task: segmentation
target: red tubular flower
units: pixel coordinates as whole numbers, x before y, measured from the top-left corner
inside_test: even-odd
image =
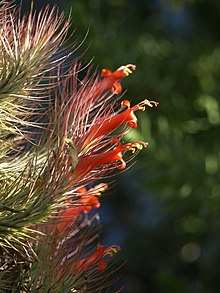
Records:
[[[128,108],[123,112],[106,119],[103,119],[98,123],[92,127],[83,145],[83,147],[88,148],[91,144],[91,143],[100,138],[108,135],[118,128],[121,124],[126,123],[132,128],[136,128],[138,120],[134,112],[138,110],[145,111],[145,106],[153,107],[158,105],[158,102],[152,101],[146,99],[131,108],[130,106],[130,102],[127,100],[123,100],[121,103],[121,107],[122,109],[126,107]]]
[[[142,148],[147,146],[147,143],[143,142],[135,142],[122,145],[120,141],[116,140],[117,144],[113,149],[105,151],[101,153],[93,155],[82,155],[74,171],[73,175],[74,179],[79,177],[83,177],[91,171],[97,168],[101,167],[105,165],[113,162],[115,167],[120,170],[123,170],[126,166],[126,164],[123,158],[123,154],[128,151],[130,151],[134,154],[136,150],[141,150]]]
[[[108,247],[103,246],[101,243],[96,246],[96,250],[92,252],[85,257],[81,258],[77,258],[76,262],[73,263],[71,267],[68,267],[68,273],[71,271],[74,275],[78,275],[83,274],[87,271],[94,271],[96,268],[101,272],[105,271],[107,267],[109,262],[114,256],[121,248],[117,245],[113,245]],[[66,267],[65,267],[58,271],[57,278],[60,279],[65,273]]]
[[[105,78],[101,81],[100,82],[99,90],[98,94],[109,88],[110,88],[112,93],[119,94],[121,93],[122,89],[122,88],[119,82],[118,81],[132,73],[133,72],[131,71],[136,69],[136,65],[132,64],[127,64],[129,65],[124,65],[118,68],[116,71],[112,72],[108,69],[103,69],[101,74],[102,75],[100,76]]]
[[[76,268],[79,273],[85,270],[86,269],[92,268],[93,266],[97,266],[100,272],[103,272],[107,267],[107,261],[103,258],[106,257],[111,257],[120,250],[120,247],[115,245],[116,246],[112,246],[108,247],[107,248],[100,244],[98,244],[94,253],[92,253],[85,258],[80,260]]]
[[[81,197],[77,202],[77,206],[72,207],[65,210],[60,213],[60,218],[61,222],[58,224],[58,228],[61,232],[62,231],[76,218],[82,213],[86,214],[87,213],[93,209],[96,209],[100,207],[100,203],[98,197],[108,188],[107,184],[101,183],[88,190],[84,187],[78,188],[76,192],[83,195]]]

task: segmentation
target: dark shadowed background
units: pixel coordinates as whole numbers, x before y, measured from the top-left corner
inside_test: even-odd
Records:
[[[123,87],[128,89],[126,96],[133,104],[145,98],[154,99],[161,103],[158,107],[136,115],[140,116],[138,129],[131,132],[125,139],[148,140],[149,148],[141,152],[134,166],[129,170],[119,175],[110,194],[103,199],[100,213],[103,230],[102,238],[106,244],[119,244],[122,248],[122,256],[128,260],[122,270],[125,293],[198,293],[220,293],[220,287],[220,114],[219,110],[220,94],[220,0],[214,0],[84,0],[43,1],[39,0],[34,2],[37,9],[48,3],[57,5],[68,14],[72,6],[72,31],[76,28],[71,40],[81,42],[89,29],[88,35],[78,52],[88,50],[82,58],[87,63],[94,57],[94,64],[100,68],[116,69],[123,64],[132,63],[137,64],[137,71],[123,81]],[[25,10],[31,1],[23,1]]]

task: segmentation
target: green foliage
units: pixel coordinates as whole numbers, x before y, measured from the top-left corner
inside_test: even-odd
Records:
[[[0,30],[1,34],[0,49],[0,60],[1,65],[0,76],[0,176],[0,264],[1,271],[0,278],[0,292],[30,292],[29,277],[32,264],[38,260],[37,251],[37,239],[46,237],[45,233],[37,225],[42,224],[55,213],[65,199],[65,189],[62,178],[58,178],[59,172],[52,153],[57,146],[57,133],[56,116],[60,115],[55,110],[54,94],[51,93],[58,84],[58,68],[67,57],[65,54],[58,58],[58,52],[66,35],[70,20],[64,21],[63,13],[59,15],[55,8],[50,10],[48,6],[37,15],[32,10],[27,17],[17,16],[18,11],[8,2],[0,1]],[[35,293],[35,288],[31,285],[31,289]],[[36,288],[40,285],[38,280]],[[59,80],[63,76],[59,75]]]

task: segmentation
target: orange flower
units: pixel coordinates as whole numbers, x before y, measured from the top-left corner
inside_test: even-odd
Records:
[[[120,249],[120,247],[116,245],[111,245],[113,246],[106,247],[99,243],[96,247],[95,251],[91,252],[87,256],[80,258],[77,257],[75,262],[69,263],[68,263],[63,267],[59,270],[57,276],[58,280],[64,276],[66,271],[67,270],[72,273],[76,276],[81,274],[84,275],[85,271],[94,271],[96,268],[101,272],[105,271],[107,267],[109,262]]]
[[[115,71],[113,72],[108,69],[102,69],[101,76],[102,77],[104,77],[104,79],[100,81],[98,94],[102,93],[105,90],[109,88],[110,88],[112,93],[116,94],[120,94],[122,90],[122,88],[119,82],[118,81],[132,73],[133,72],[131,71],[136,69],[136,65],[132,64],[127,64],[129,65],[124,65],[120,67]]]
[[[108,135],[118,128],[121,124],[126,123],[132,128],[136,128],[138,120],[134,112],[138,110],[145,111],[145,106],[153,107],[158,105],[158,102],[152,101],[146,99],[131,108],[130,106],[130,102],[127,100],[123,100],[121,103],[121,107],[122,109],[126,107],[128,108],[124,111],[124,112],[116,114],[113,116],[106,119],[106,118],[101,119],[97,124],[92,127],[83,145],[87,150],[91,144],[96,140]]]
[[[69,208],[65,210],[60,213],[60,218],[61,222],[58,224],[58,228],[61,232],[62,231],[75,219],[82,213],[86,214],[87,213],[93,209],[96,209],[100,207],[100,203],[98,197],[99,196],[108,188],[107,184],[102,183],[95,186],[95,187],[88,190],[84,187],[78,188],[76,192],[79,194],[81,194],[81,198],[77,201],[77,205],[73,207]]]
[[[108,164],[113,163],[116,168],[120,170],[123,170],[126,166],[126,164],[123,158],[123,154],[128,151],[130,151],[135,154],[136,150],[141,150],[142,148],[147,146],[147,143],[143,142],[137,142],[129,143],[124,145],[123,146],[119,140],[115,139],[115,145],[113,149],[107,150],[97,154],[82,155],[80,158],[78,163],[73,173],[73,179],[79,178],[80,177],[81,178],[93,170]]]
[[[104,259],[104,257],[111,257],[120,250],[120,247],[115,245],[113,246],[107,247],[107,248],[100,244],[98,244],[94,253],[92,253],[85,258],[81,259],[77,265],[77,267],[76,269],[80,272],[84,271],[85,269],[89,269],[90,267],[97,266],[100,272],[103,272],[107,267],[107,260]]]

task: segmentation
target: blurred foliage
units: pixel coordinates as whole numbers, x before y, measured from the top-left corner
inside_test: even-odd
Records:
[[[104,199],[105,203],[100,216],[105,219],[106,235],[106,241],[120,244],[129,261],[125,266],[125,292],[160,292],[165,293],[180,292],[220,292],[219,274],[220,270],[220,110],[220,36],[219,32],[220,0],[137,0],[64,0],[56,3],[67,12],[72,5],[73,28],[78,27],[72,38],[82,39],[89,28],[89,33],[81,49],[85,49],[90,44],[88,50],[83,57],[86,62],[95,56],[94,63],[101,68],[115,69],[122,64],[131,63],[137,64],[137,72],[123,82],[124,88],[129,88],[126,97],[134,103],[144,98],[159,100],[160,104],[157,109],[150,109],[144,113],[140,113],[139,128],[133,131],[135,138],[149,141],[149,148],[137,158],[136,169],[120,175],[121,183],[114,188],[116,194]]]

